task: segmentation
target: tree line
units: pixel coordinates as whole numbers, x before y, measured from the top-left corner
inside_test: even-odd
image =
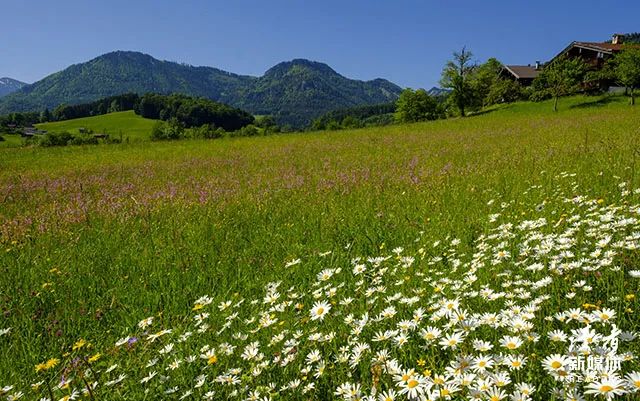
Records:
[[[41,112],[12,113],[4,116],[0,116],[0,126],[6,127],[14,125],[20,127],[28,126],[33,124],[54,121],[60,121],[101,115],[114,112],[133,110],[142,117],[167,121],[174,119],[186,128],[197,127],[207,125],[227,131],[235,131],[255,122],[251,114],[236,108],[204,98],[197,98],[179,94],[166,95],[154,94],[146,94],[141,96],[134,93],[128,93],[109,97],[85,104],[69,105],[64,104],[57,107],[51,112],[47,109]]]

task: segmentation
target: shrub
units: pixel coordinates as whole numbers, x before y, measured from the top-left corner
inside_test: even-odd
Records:
[[[84,134],[82,135],[78,135],[73,137],[68,143],[70,145],[96,145],[99,143],[98,138],[97,138],[92,135],[88,135]]]
[[[151,133],[151,140],[155,141],[166,140],[175,140],[182,139],[185,137],[183,125],[175,119],[171,119],[168,123],[161,121],[157,122],[153,127]]]
[[[205,124],[199,127],[191,129],[191,135],[193,138],[208,139],[215,139],[223,137],[225,130],[220,127],[216,128],[213,124],[209,125]]]
[[[4,137],[0,135],[0,142],[1,142],[5,141]]]
[[[243,127],[236,131],[234,136],[244,136],[242,137],[255,136],[260,134],[259,129],[253,125],[252,126],[251,124],[244,127]]]
[[[74,137],[71,133],[65,131],[61,132],[50,132],[44,135],[39,141],[40,146],[46,147],[61,146],[67,146]]]

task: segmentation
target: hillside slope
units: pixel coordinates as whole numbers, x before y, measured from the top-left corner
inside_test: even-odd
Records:
[[[138,140],[148,140],[153,126],[156,120],[148,119],[135,114],[134,111],[123,111],[103,115],[56,122],[45,123],[36,125],[38,129],[54,132],[58,132],[67,131],[73,133],[78,133],[80,128],[90,129],[96,133],[105,133],[110,135],[115,138],[119,138],[121,134],[123,139]]]

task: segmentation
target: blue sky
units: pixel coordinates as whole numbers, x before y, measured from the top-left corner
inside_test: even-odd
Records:
[[[527,1],[419,1],[333,0],[311,1],[276,0],[246,1],[187,0],[179,1],[155,0],[37,0],[2,0],[0,7],[0,75],[33,82],[75,63],[83,62],[112,50],[133,50],[145,52],[161,59],[215,67],[242,74],[259,75],[278,62],[298,58],[306,58],[327,63],[344,76],[359,79],[386,78],[404,87],[430,87],[437,84],[442,67],[453,51],[467,45],[479,62],[493,56],[508,64],[526,64],[550,58],[573,40],[596,41],[606,40],[612,33],[640,31],[640,1],[622,0],[616,2],[547,0]]]

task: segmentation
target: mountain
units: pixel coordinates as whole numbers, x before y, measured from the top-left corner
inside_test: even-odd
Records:
[[[328,111],[361,105],[378,104],[395,100],[401,91],[400,87],[388,81],[381,79],[362,81],[349,79],[339,74],[326,64],[302,59],[297,59],[278,64],[270,69],[261,77],[256,79],[248,89],[238,94],[236,98],[228,99],[231,104],[257,114],[271,114],[278,120],[297,126],[303,125]]]
[[[426,92],[431,96],[435,97],[446,96],[451,92],[451,89],[442,88],[436,87],[432,87],[431,89]]]
[[[18,90],[27,84],[23,82],[10,78],[5,77],[0,79],[0,98]]]
[[[153,92],[164,94],[177,93],[204,97],[244,109],[255,114],[272,114],[280,124],[290,124],[297,127],[307,124],[310,120],[328,111],[357,105],[382,103],[395,100],[401,91],[400,87],[386,80],[361,81],[349,79],[339,74],[325,64],[302,59],[277,64],[260,77],[239,75],[210,67],[199,67],[159,60],[139,52],[117,51],[103,55],[84,63],[73,65],[0,99],[0,115],[15,111],[35,111],[47,108],[52,109],[63,103],[72,104],[82,103],[128,92],[142,93]]]

